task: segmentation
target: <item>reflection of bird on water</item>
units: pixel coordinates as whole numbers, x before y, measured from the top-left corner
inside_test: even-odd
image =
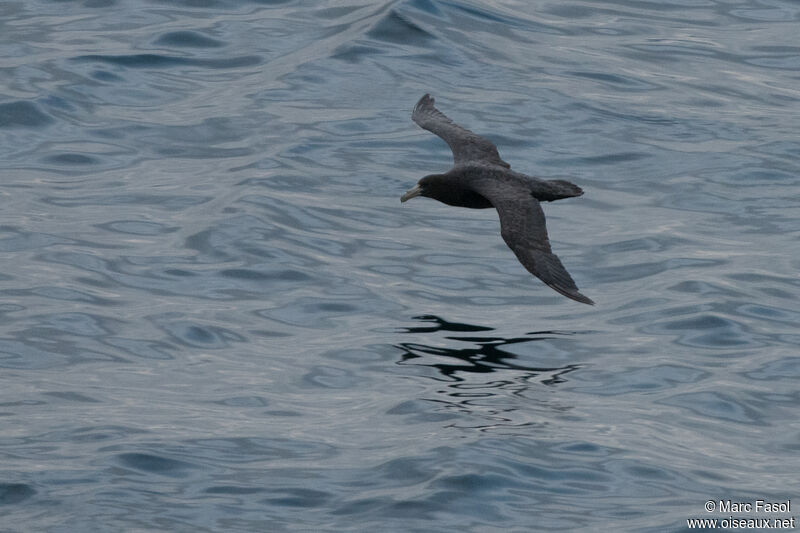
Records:
[[[455,166],[445,173],[425,176],[400,198],[402,203],[416,196],[426,196],[453,206],[473,208],[495,208],[499,214],[502,237],[526,269],[562,295],[582,303],[593,304],[592,300],[580,293],[575,283],[556,255],[552,253],[547,233],[544,214],[539,201],[550,201],[583,195],[583,191],[577,186],[565,180],[544,180],[512,171],[509,164],[501,159],[495,144],[456,124],[434,107],[434,99],[427,94],[417,103],[411,116],[415,123],[445,140],[453,152]]]
[[[468,333],[484,333],[479,336],[446,336],[447,340],[464,342],[467,346],[450,347],[446,348],[416,343],[401,343],[397,346],[404,351],[401,364],[414,364],[436,368],[447,381],[461,381],[465,379],[458,374],[489,374],[504,370],[529,371],[531,376],[546,375],[542,383],[550,385],[567,381],[563,376],[578,369],[580,365],[571,364],[561,367],[534,367],[515,362],[517,355],[502,348],[516,344],[549,340],[574,334],[576,332],[565,332],[549,331],[531,332],[519,337],[505,338],[488,334],[493,328],[447,321],[437,316],[425,315],[414,318],[431,324],[429,325],[404,328],[403,332],[416,334],[441,332]],[[420,358],[424,360],[427,356],[435,356],[451,358],[449,362],[422,363],[413,361]]]
[[[413,317],[418,323],[399,329],[398,333],[408,337],[410,341],[394,344],[401,354],[397,364],[407,368],[409,374],[433,381],[419,400],[403,401],[391,409],[388,413],[410,415],[429,421],[446,421],[445,427],[484,431],[500,431],[504,434],[516,435],[518,430],[529,436],[531,428],[548,426],[553,417],[560,417],[574,406],[562,401],[559,395],[551,395],[547,390],[569,382],[571,373],[581,370],[582,364],[537,365],[540,359],[552,359],[546,356],[552,351],[547,347],[581,331],[539,331],[504,337],[492,328],[482,325],[450,321],[435,315]]]

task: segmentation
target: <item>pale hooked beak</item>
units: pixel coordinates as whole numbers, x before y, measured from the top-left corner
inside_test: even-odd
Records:
[[[405,202],[409,200],[422,194],[422,190],[419,184],[417,184],[406,192],[401,198],[401,203]]]

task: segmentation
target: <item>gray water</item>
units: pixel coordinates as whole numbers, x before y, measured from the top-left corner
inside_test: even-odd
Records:
[[[48,532],[129,531],[685,531],[688,518],[792,518],[793,513],[706,512],[704,502],[786,501],[799,505],[800,230],[800,3],[786,0],[433,1],[24,0],[0,3],[0,259],[0,415],[0,530]],[[492,139],[514,169],[545,178],[568,178],[586,190],[583,197],[544,204],[552,245],[594,307],[565,299],[528,274],[501,240],[495,211],[457,209],[422,198],[401,205],[398,197],[424,175],[449,169],[452,157],[444,142],[410,122],[410,109],[426,91],[451,118]]]

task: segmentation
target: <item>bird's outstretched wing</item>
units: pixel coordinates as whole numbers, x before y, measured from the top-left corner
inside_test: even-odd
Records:
[[[425,94],[418,102],[412,111],[412,120],[421,127],[435,134],[444,140],[452,150],[455,164],[458,165],[468,163],[494,164],[510,169],[510,165],[501,159],[495,145],[490,141],[458,125],[434,107],[434,100],[429,94]]]
[[[565,296],[576,301],[592,305],[593,301],[579,292],[578,287],[557,256],[552,253],[547,233],[545,217],[539,201],[532,197],[528,190],[508,184],[499,184],[495,182],[485,185],[479,192],[491,202],[499,214],[502,237],[526,269],[553,289]]]

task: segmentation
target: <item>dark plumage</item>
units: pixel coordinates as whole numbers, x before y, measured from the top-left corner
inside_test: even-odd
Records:
[[[510,165],[501,159],[494,143],[456,124],[434,107],[434,99],[427,94],[417,102],[412,113],[412,120],[420,126],[442,138],[452,149],[455,165],[446,173],[426,176],[400,198],[402,203],[416,196],[426,196],[452,206],[475,208],[495,208],[499,214],[502,237],[526,269],[562,295],[582,303],[593,304],[592,300],[580,293],[575,283],[556,255],[552,253],[547,233],[544,214],[539,202],[580,196],[584,192],[577,186],[565,180],[543,180],[510,170]]]

